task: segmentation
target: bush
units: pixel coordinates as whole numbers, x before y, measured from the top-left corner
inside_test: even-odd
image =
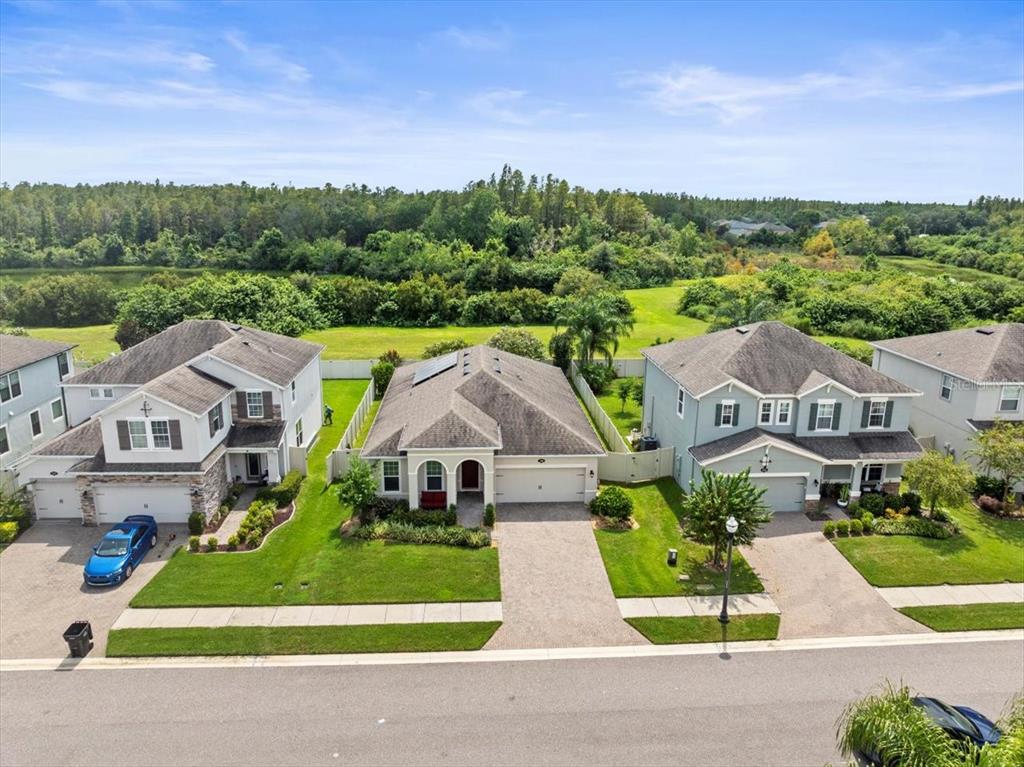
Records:
[[[392,363],[381,360],[374,364],[371,368],[371,374],[374,384],[374,396],[378,399],[382,398],[395,371],[395,367]]]
[[[944,523],[922,517],[906,516],[898,515],[892,518],[880,519],[874,525],[873,532],[882,535],[904,535],[938,539],[947,539],[960,532],[958,526],[951,521]]]
[[[237,550],[239,543],[239,538],[238,534],[232,534],[227,540],[227,547],[229,551],[233,551]]]
[[[996,477],[985,475],[976,475],[974,493],[975,497],[988,496],[999,499],[1005,498],[1006,494],[1006,487],[1004,482],[1000,479]]]
[[[604,393],[609,385],[616,377],[614,369],[609,366],[597,363],[588,363],[580,366],[580,373],[595,395],[600,395]]]
[[[850,529],[850,522],[844,519],[837,522],[836,527],[837,531],[840,536],[848,536]]]
[[[612,485],[604,488],[590,503],[590,510],[592,514],[616,520],[625,520],[630,518],[633,508],[633,501],[625,491],[620,487]]]
[[[29,503],[27,492],[24,488],[13,492],[0,490],[0,522],[11,522],[16,524],[19,532],[24,530],[31,526],[32,521],[29,509]]]
[[[297,470],[290,470],[280,482],[272,486],[260,489],[256,496],[256,500],[273,502],[278,509],[288,506],[297,496],[305,477]]]
[[[190,535],[197,536],[201,535],[203,533],[206,523],[206,517],[202,512],[194,511],[188,516],[188,527]]]
[[[406,499],[399,499],[382,496],[377,496],[369,503],[360,518],[364,523],[376,520],[386,520],[396,513],[406,513],[409,509],[408,503]]]
[[[491,540],[489,532],[479,528],[466,528],[451,526],[418,526],[390,520],[375,523],[357,528],[352,536],[366,540],[383,540],[398,543],[444,545],[471,548],[482,548],[490,545]]]
[[[429,359],[465,349],[472,345],[461,338],[456,338],[437,342],[424,348],[422,355],[422,359]]]
[[[219,544],[218,539],[214,536],[209,536],[207,539],[207,550],[211,552],[216,551]]]
[[[240,539],[252,546],[259,545],[266,534],[273,526],[276,507],[272,501],[254,501],[249,508],[239,527],[238,534]]]
[[[836,524],[833,520],[828,520],[823,523],[822,531],[825,536],[829,538],[834,537],[836,530]]]
[[[447,509],[435,510],[409,509],[407,504],[403,507],[396,507],[387,519],[397,523],[419,527],[430,526],[452,526],[457,524],[457,514],[454,504]]]
[[[850,533],[856,535],[861,535],[864,531],[864,526],[863,522],[859,519],[854,519],[850,521]]]
[[[490,503],[485,506],[483,517],[483,524],[485,527],[492,528],[495,523],[495,508],[493,503]]]
[[[910,515],[919,515],[921,511],[921,497],[916,493],[908,491],[898,496],[893,496],[899,498],[899,504],[901,508],[907,508]]]
[[[875,518],[871,512],[865,511],[861,514],[860,519],[865,531],[869,532],[873,529]]]
[[[883,514],[887,505],[888,496],[872,493],[862,495],[858,503],[858,508],[862,511],[868,511],[877,517]]]
[[[198,552],[200,545],[200,536],[196,535],[191,535],[189,539],[189,551],[194,552]]]
[[[12,542],[19,532],[19,527],[17,522],[11,521],[6,521],[4,522],[0,522],[0,544],[6,544]]]

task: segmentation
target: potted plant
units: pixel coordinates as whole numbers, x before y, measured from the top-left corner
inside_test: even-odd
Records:
[[[848,506],[850,494],[850,490],[848,485],[842,485],[840,489],[837,501],[838,504],[842,509]]]

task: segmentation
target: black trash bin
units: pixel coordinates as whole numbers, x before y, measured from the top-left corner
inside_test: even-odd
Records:
[[[91,628],[91,624],[87,621],[75,621],[64,632],[63,637],[68,646],[71,658],[81,658],[86,656],[93,647],[93,636]]]

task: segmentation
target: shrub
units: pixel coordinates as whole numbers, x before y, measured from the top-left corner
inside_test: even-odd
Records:
[[[829,538],[834,537],[836,529],[836,524],[833,520],[828,520],[823,523],[822,531],[825,536]]]
[[[200,545],[200,536],[196,535],[191,535],[189,539],[189,551],[194,552],[198,552]]]
[[[350,463],[348,472],[344,475],[338,484],[338,495],[341,503],[352,508],[353,512],[364,522],[369,521],[370,508],[377,496],[378,481],[375,472],[369,463],[358,458],[354,458]]]
[[[901,508],[906,508],[911,515],[919,515],[921,510],[921,497],[916,493],[909,491],[898,496],[899,500],[899,504]]]
[[[853,517],[860,517],[864,513],[871,513],[869,512],[863,512],[861,505],[859,500],[848,503],[848,513]]]
[[[206,521],[205,515],[199,511],[193,511],[188,518],[188,527],[190,535],[197,536],[201,535],[205,527]]]
[[[297,496],[305,477],[297,470],[290,470],[279,483],[269,487],[261,488],[256,495],[256,499],[262,501],[271,501],[279,508],[288,506]]]
[[[850,529],[850,522],[844,519],[838,521],[836,525],[837,531],[840,536],[848,536]]]
[[[862,534],[864,530],[863,522],[859,519],[852,519],[849,526],[851,534],[858,535]]]
[[[272,501],[254,501],[249,508],[239,527],[238,534],[240,539],[253,546],[258,545],[273,525],[276,508]]]
[[[367,540],[383,540],[398,543],[444,545],[471,548],[481,548],[489,546],[491,541],[489,532],[479,528],[466,528],[451,526],[417,526],[389,520],[358,527],[352,535],[357,538]]]
[[[876,516],[880,516],[884,513],[887,503],[888,496],[873,493],[861,496],[858,505],[858,509],[870,512]]]
[[[999,514],[1003,511],[1004,505],[998,498],[987,495],[982,495],[978,497],[977,501],[979,508],[986,512],[994,514]]]
[[[371,374],[374,384],[374,396],[378,399],[382,398],[395,371],[395,366],[389,362],[382,360],[374,364],[371,368]]]
[[[483,517],[483,526],[491,528],[495,525],[495,508],[493,503],[490,503],[485,506]]]
[[[365,522],[376,520],[384,520],[388,519],[395,513],[404,513],[409,511],[408,503],[406,499],[399,499],[382,496],[377,496],[369,503],[360,519]]]
[[[6,521],[4,522],[0,522],[0,544],[6,544],[12,542],[19,532],[19,527],[17,522],[11,521]]]
[[[633,501],[625,491],[620,487],[612,485],[604,488],[590,503],[590,510],[592,514],[616,520],[626,520],[631,516],[633,508]]]
[[[457,514],[454,504],[447,509],[434,510],[409,509],[407,504],[403,507],[396,507],[387,519],[397,523],[419,527],[428,526],[452,526],[457,524]]]
[[[0,522],[7,523],[15,523],[19,531],[23,531],[31,525],[31,520],[27,492],[24,488],[13,492],[0,490]]]
[[[207,550],[211,552],[216,551],[219,544],[218,539],[214,536],[209,536],[207,539]]]
[[[604,393],[611,382],[615,379],[616,375],[614,369],[607,365],[596,363],[588,363],[580,366],[580,373],[595,395],[600,395]]]
[[[490,347],[533,359],[542,360],[545,356],[544,344],[535,336],[523,328],[515,328],[503,327],[500,331],[491,337],[487,342]]]
[[[422,355],[422,359],[429,359],[465,349],[472,345],[461,338],[455,338],[434,343],[424,348]]]
[[[873,528],[875,519],[873,513],[866,511],[861,514],[860,519],[865,531],[870,532]]]
[[[239,542],[239,538],[238,534],[233,534],[227,538],[227,547],[229,551],[234,551],[238,548]]]
[[[897,517],[878,520],[874,525],[874,532],[881,535],[905,535],[939,539],[947,539],[960,532],[956,523],[941,523],[937,521],[921,517],[905,516],[897,516]]]
[[[1006,487],[1004,482],[999,478],[987,475],[976,475],[975,480],[974,494],[976,497],[983,496],[988,496],[996,498],[1005,498],[1006,494]]]

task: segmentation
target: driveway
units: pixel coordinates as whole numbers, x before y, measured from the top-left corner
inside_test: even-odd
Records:
[[[91,622],[95,639],[94,655],[104,655],[108,630],[133,597],[160,569],[177,546],[187,540],[187,528],[183,525],[160,525],[158,546],[149,553],[129,581],[114,587],[102,589],[85,586],[82,579],[82,568],[107,527],[84,527],[77,521],[44,520],[37,523],[0,554],[0,658],[42,658],[65,657],[68,651],[61,635],[73,620],[85,619]],[[176,540],[169,542],[170,534],[176,534]]]
[[[929,632],[927,628],[894,610],[821,533],[821,522],[810,521],[802,513],[776,513],[751,547],[742,548],[743,554],[756,571],[781,612],[779,639],[812,637],[876,635]]]
[[[506,504],[498,508],[495,536],[498,546],[501,574],[503,624],[488,643],[486,649],[506,649],[647,644],[647,640],[622,620],[594,536],[588,510],[581,504]]]

